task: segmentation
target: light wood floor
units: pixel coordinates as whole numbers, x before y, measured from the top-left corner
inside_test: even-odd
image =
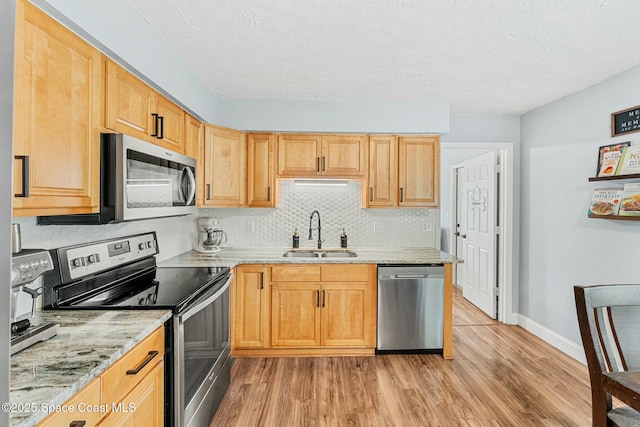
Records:
[[[284,358],[248,358],[235,360],[232,383],[211,426],[496,426],[590,426],[590,390],[587,368],[518,326],[502,325],[489,318],[455,292],[454,297],[454,360],[446,361],[438,355],[381,355],[374,357]]]

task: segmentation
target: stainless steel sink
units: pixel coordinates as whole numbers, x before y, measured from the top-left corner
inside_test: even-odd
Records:
[[[343,258],[356,257],[357,255],[354,251],[348,250],[323,250],[289,250],[284,253],[282,257],[303,258]]]

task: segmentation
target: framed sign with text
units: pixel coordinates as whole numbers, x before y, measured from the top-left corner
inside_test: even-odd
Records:
[[[611,137],[628,133],[636,132],[640,131],[640,105],[634,107],[619,111],[611,114]]]

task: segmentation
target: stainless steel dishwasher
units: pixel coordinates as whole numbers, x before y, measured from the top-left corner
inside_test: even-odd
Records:
[[[436,351],[443,349],[444,283],[444,267],[440,265],[386,265],[378,267],[377,342],[377,352],[403,352]]]

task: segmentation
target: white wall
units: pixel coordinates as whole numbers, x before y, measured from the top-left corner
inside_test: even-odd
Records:
[[[0,279],[4,285],[10,283],[11,236],[10,231],[12,190],[13,140],[12,136],[13,124],[13,76],[15,5],[15,0],[0,2],[0,149],[0,200],[5,200],[0,205]],[[0,402],[9,402],[10,353],[9,349],[10,335],[10,310],[9,306],[10,296],[8,286],[4,286],[4,297],[0,297]],[[8,412],[3,410],[0,414],[0,426],[7,426],[9,422]]]
[[[177,54],[167,46],[150,26],[130,5],[126,0],[92,1],[80,0],[34,0],[33,2],[108,55],[183,107],[202,120],[213,123],[219,123],[219,111],[218,98],[207,89],[195,74]]]
[[[449,131],[449,102],[433,101],[378,101],[374,100],[360,101],[313,101],[291,100],[238,100],[220,99],[221,124],[236,129],[262,131],[341,132],[382,133],[445,133]]]
[[[619,184],[619,182],[589,183],[587,178],[595,175],[597,152],[599,146],[632,139],[634,145],[640,144],[640,133],[614,138],[610,137],[610,113],[637,105],[640,91],[640,66],[598,84],[523,115],[521,122],[522,171],[521,202],[520,313],[540,325],[576,343],[580,343],[572,286],[580,284],[615,283],[638,283],[640,222],[591,219],[587,218],[587,209],[594,189]]]

